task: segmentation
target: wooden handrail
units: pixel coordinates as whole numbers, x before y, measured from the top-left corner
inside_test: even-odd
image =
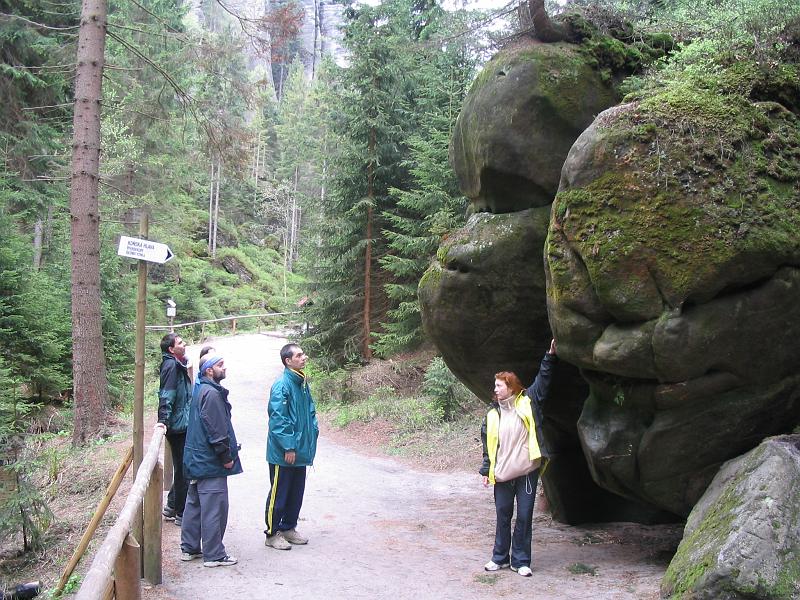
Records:
[[[133,459],[133,447],[130,447],[127,452],[121,464],[113,476],[105,494],[98,506],[78,545],[66,567],[55,589],[54,595],[58,596],[63,590],[71,575],[85,551],[97,527],[104,515],[110,503],[117,491]]]
[[[123,508],[100,548],[96,552],[95,557],[76,595],[76,600],[101,600],[112,577],[112,572],[137,515],[141,513],[143,501],[155,470],[159,472],[154,476],[159,489],[156,501],[161,502],[161,479],[159,475],[161,467],[159,460],[164,438],[163,428],[154,428],[153,436],[138,471],[134,482]],[[145,520],[158,519],[160,528],[161,510],[145,510]],[[160,579],[152,583],[160,583]],[[160,546],[158,552],[160,556]]]
[[[234,320],[249,318],[257,318],[303,314],[301,311],[294,311],[292,312],[269,313],[261,314],[255,314],[231,316],[213,319],[203,320],[170,325],[148,325],[144,328],[148,330],[168,330],[176,328],[192,326],[199,324],[203,324]]]

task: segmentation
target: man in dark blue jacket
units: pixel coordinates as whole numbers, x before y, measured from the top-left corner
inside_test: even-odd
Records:
[[[176,525],[181,525],[187,490],[187,486],[183,471],[183,456],[191,395],[191,381],[187,368],[186,345],[182,338],[173,333],[169,333],[162,338],[160,345],[162,352],[162,362],[160,368],[160,377],[158,419],[158,424],[163,426],[171,451],[173,467],[173,485],[169,493],[167,504],[163,512],[167,520],[175,520]]]
[[[303,369],[309,359],[297,344],[287,344],[280,351],[281,360],[285,368],[283,374],[276,380],[271,389],[268,406],[269,426],[267,453],[271,486],[265,507],[266,536],[265,545],[280,550],[289,550],[294,545],[308,544],[308,539],[297,532],[296,527],[304,496],[306,467],[313,464],[319,430],[315,407]]]
[[[228,555],[222,540],[226,529],[229,505],[227,477],[243,472],[238,454],[239,448],[231,420],[231,406],[228,400],[228,390],[219,384],[227,373],[223,357],[218,355],[205,359],[199,372],[200,384],[193,396],[190,409],[183,466],[189,483],[181,535],[182,561],[189,561],[202,556],[206,567],[230,566],[237,563],[237,558]]]

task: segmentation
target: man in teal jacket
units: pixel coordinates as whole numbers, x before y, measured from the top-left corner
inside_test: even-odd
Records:
[[[297,532],[296,528],[304,494],[306,474],[306,467],[313,464],[319,430],[314,403],[303,370],[309,358],[297,344],[287,344],[280,351],[281,360],[285,368],[283,374],[276,380],[271,389],[268,407],[269,425],[267,452],[271,487],[267,498],[265,511],[266,535],[265,545],[280,550],[289,550],[294,545],[306,544],[309,540]]]

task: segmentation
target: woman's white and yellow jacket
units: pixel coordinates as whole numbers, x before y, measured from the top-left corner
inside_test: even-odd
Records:
[[[550,454],[542,430],[543,417],[542,412],[542,405],[547,398],[554,368],[557,361],[557,355],[546,353],[540,364],[539,371],[532,385],[526,390],[520,391],[515,398],[515,411],[524,424],[528,432],[528,447],[531,460],[541,459],[543,464],[542,471]],[[495,484],[494,473],[497,453],[500,443],[498,435],[500,420],[500,409],[498,403],[494,402],[483,421],[481,429],[481,437],[483,449],[483,463],[479,471],[481,475],[488,476],[490,483]]]

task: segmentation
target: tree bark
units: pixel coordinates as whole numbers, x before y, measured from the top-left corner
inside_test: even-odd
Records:
[[[256,144],[256,152],[254,170],[254,184],[253,210],[255,211],[258,203],[258,190],[261,153],[260,154],[261,144],[261,133],[259,132],[257,137]]]
[[[296,236],[297,190],[298,192],[299,172],[299,167],[295,165],[293,193],[292,196],[291,208],[289,216],[288,229],[289,236],[288,245],[288,252],[287,269],[289,272],[293,272],[293,268],[295,256]]]
[[[367,210],[366,230],[365,235],[366,242],[365,257],[365,283],[364,288],[362,357],[368,362],[372,357],[370,344],[371,332],[371,322],[370,318],[372,289],[371,288],[372,235],[373,223],[374,179],[374,157],[376,142],[376,133],[374,127],[370,129],[369,148],[368,181],[367,195],[369,202]]]
[[[211,158],[211,168],[209,192],[208,226],[208,237],[207,241],[208,253],[210,256],[212,252],[213,209],[215,182],[215,163],[213,155]]]
[[[73,444],[80,445],[98,433],[105,420],[107,401],[106,365],[102,334],[100,275],[99,203],[98,199],[99,175],[101,100],[107,14],[106,0],[83,0],[78,41],[74,110],[70,200],[72,265],[71,274],[74,418]]]
[[[213,219],[212,242],[211,255],[214,259],[216,255],[217,243],[218,221],[220,188],[221,180],[221,157],[218,157],[217,162],[217,176],[215,196],[214,204]]]
[[[311,78],[312,81],[316,79],[317,46],[318,44],[320,25],[319,13],[320,11],[319,0],[314,0],[314,31],[312,53]]]
[[[33,252],[33,267],[35,271],[39,270],[41,266],[44,224],[42,218],[36,220],[34,227]]]
[[[551,21],[544,5],[544,0],[528,0],[529,8],[534,28],[534,34],[536,38],[545,43],[552,43],[562,41],[566,38],[565,33],[561,27]]]

